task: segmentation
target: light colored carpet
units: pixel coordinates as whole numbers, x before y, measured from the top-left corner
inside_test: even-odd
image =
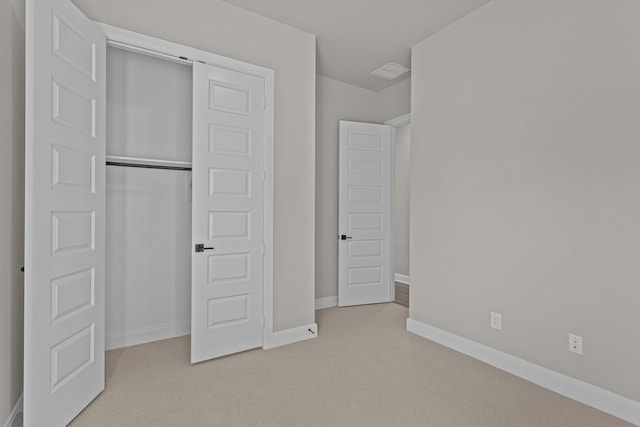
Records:
[[[387,304],[321,310],[316,313],[320,334],[318,338],[268,351],[255,350],[191,366],[189,362],[189,336],[107,352],[107,388],[71,425],[75,427],[88,426],[564,426],[620,426],[629,424],[407,332],[404,325],[409,312],[404,306]]]

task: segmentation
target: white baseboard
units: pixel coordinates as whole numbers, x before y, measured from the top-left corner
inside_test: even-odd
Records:
[[[22,422],[23,418],[23,395],[21,395],[9,416],[4,425],[4,427],[19,427]]]
[[[337,296],[330,296],[332,297],[317,298],[315,301],[315,309],[318,310],[327,308],[336,307],[338,304],[338,300]]]
[[[263,344],[263,349],[267,350],[317,337],[318,330],[316,322],[312,324],[275,332],[269,337],[265,337]]]
[[[640,425],[640,403],[598,387],[529,362],[511,355],[410,318],[407,321],[407,330],[418,335],[438,343],[483,362],[589,406],[610,414],[636,425]]]
[[[395,281],[401,283],[405,284],[410,285],[410,276],[397,273],[395,273]]]
[[[175,323],[167,324],[154,327],[133,330],[122,332],[106,334],[106,350],[110,350],[125,347],[146,343],[159,340],[167,339],[190,334],[191,332],[190,321],[183,321]]]

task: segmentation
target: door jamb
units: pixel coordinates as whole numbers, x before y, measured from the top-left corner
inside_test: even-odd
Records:
[[[391,155],[392,159],[391,170],[392,168],[391,177],[391,256],[391,271],[392,278],[390,296],[391,294],[391,301],[395,301],[395,279],[396,275],[395,270],[395,194],[395,175],[396,171],[395,166],[395,147],[396,129],[403,126],[411,123],[411,112],[391,119],[384,122],[385,125],[391,126],[392,130],[391,137]]]
[[[172,42],[102,23],[95,22],[106,35],[107,45],[115,46],[133,51],[187,64],[197,61],[264,79],[265,86],[265,108],[264,169],[265,173],[264,190],[264,242],[265,248],[263,270],[263,315],[262,348],[267,347],[274,337],[273,314],[273,200],[274,136],[274,88],[275,74],[274,70]]]

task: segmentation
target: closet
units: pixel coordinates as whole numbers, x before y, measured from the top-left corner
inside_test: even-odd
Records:
[[[106,267],[105,271],[106,305],[106,350],[190,333],[191,287],[191,209],[192,71],[189,65],[107,46],[106,102],[107,120],[106,155]]]
[[[27,1],[26,64],[25,225],[25,324],[24,427],[65,425],[104,389],[104,350],[191,333],[191,363],[267,345],[273,336],[272,309],[272,265],[273,71],[206,52],[90,21],[68,0],[31,0]]]

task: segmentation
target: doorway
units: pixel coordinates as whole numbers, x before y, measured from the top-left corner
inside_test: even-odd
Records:
[[[394,134],[394,240],[395,302],[409,308],[410,274],[410,217],[409,213],[410,201],[410,118],[402,115],[399,119],[395,119]]]
[[[409,207],[410,113],[386,121],[382,124],[345,121],[339,121],[339,191],[338,306],[357,305],[395,301],[409,307]]]
[[[338,262],[338,307],[388,302],[393,301],[392,246],[392,175],[393,171],[392,128],[386,125],[340,120],[339,125],[339,165]]]
[[[106,350],[189,334],[191,317],[191,223],[192,209],[191,194],[192,138],[192,71],[190,65],[107,46],[107,60],[106,213],[106,271],[105,275],[106,313]]]

